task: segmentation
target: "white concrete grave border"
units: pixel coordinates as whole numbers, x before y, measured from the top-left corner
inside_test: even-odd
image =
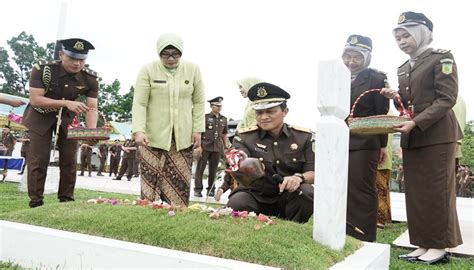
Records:
[[[101,269],[105,268],[114,269],[141,269],[145,268],[166,269],[181,269],[185,268],[204,269],[277,269],[276,268],[238,261],[196,254],[117,240],[41,227],[6,221],[0,221],[0,261],[17,263],[23,267],[43,267],[39,269]],[[364,243],[364,246],[346,259],[330,268],[335,270],[342,269],[388,269],[390,247],[384,244]]]

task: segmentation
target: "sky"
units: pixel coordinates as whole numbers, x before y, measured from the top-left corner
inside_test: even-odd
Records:
[[[396,69],[407,60],[408,56],[399,50],[392,35],[392,30],[396,25],[400,14],[405,11],[422,12],[434,22],[434,40],[431,47],[451,50],[458,66],[459,93],[467,103],[467,120],[474,120],[474,111],[471,106],[474,95],[468,78],[474,75],[474,61],[471,47],[473,39],[468,26],[472,24],[468,1],[412,0],[382,1],[368,0],[348,1],[344,0],[316,1],[244,0],[236,1],[202,0],[181,0],[165,1],[159,0],[109,1],[87,0],[78,1],[50,0],[7,0],[0,2],[1,17],[0,46],[8,48],[6,41],[24,31],[34,36],[41,46],[60,38],[82,37],[93,43],[97,50],[90,51],[87,62],[91,68],[99,73],[105,83],[111,83],[117,78],[122,84],[121,94],[126,93],[135,82],[136,76],[142,65],[158,59],[156,51],[156,40],[163,33],[175,33],[180,35],[184,40],[183,59],[197,64],[201,70],[206,90],[206,100],[219,96],[224,96],[222,115],[241,120],[246,102],[240,95],[236,81],[246,76],[254,76],[282,87],[292,95],[288,103],[290,111],[286,119],[288,123],[314,128],[319,115],[316,105],[319,61],[340,59],[347,37],[351,34],[359,34],[372,37],[373,47],[371,67],[386,72],[391,87],[398,88]],[[62,21],[59,16],[62,3],[66,3],[66,15]]]

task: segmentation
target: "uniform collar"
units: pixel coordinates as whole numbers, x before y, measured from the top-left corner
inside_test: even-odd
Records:
[[[359,73],[355,79],[352,84],[353,87],[356,86],[360,85],[365,83],[369,77],[370,71],[370,69],[368,68],[366,68]]]
[[[426,57],[427,57],[432,54],[432,49],[428,48],[430,49],[425,50],[423,53],[418,56],[416,61],[414,65],[411,68],[411,72],[423,63]]]
[[[66,72],[66,71],[63,66],[61,62],[59,70],[59,77],[71,76],[69,77],[73,78],[78,79],[80,78],[78,77],[81,72],[75,73],[77,74],[73,74]]]
[[[286,137],[291,137],[291,134],[286,123],[284,123],[282,129],[280,133],[276,139],[282,136],[282,134],[286,135]],[[273,138],[273,136],[267,131],[259,128],[259,134],[258,134],[260,139],[264,139],[266,135],[267,135]]]

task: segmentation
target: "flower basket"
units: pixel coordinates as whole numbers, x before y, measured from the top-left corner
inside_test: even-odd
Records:
[[[357,104],[362,97],[368,93],[373,92],[380,92],[380,89],[372,89],[364,92],[357,98],[352,107],[348,120],[349,128],[351,133],[356,134],[370,135],[381,134],[395,133],[396,132],[393,128],[393,126],[401,124],[403,122],[411,120],[411,113],[407,110],[406,110],[401,101],[399,96],[396,97],[395,101],[400,104],[400,116],[380,115],[371,116],[365,117],[354,117],[354,111]]]
[[[99,111],[98,114],[102,118],[104,123],[103,127],[93,128],[79,127],[77,118],[74,119],[70,126],[68,126],[68,130],[67,139],[74,140],[89,140],[93,139],[98,140],[109,140],[111,131],[111,129],[108,124],[103,113]]]

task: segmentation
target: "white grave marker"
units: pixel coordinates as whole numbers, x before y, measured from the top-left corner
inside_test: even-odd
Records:
[[[340,60],[332,60],[319,62],[317,105],[321,116],[316,125],[315,150],[315,183],[313,239],[336,250],[341,250],[345,243],[347,189],[349,143],[349,130],[344,120],[349,115],[350,99],[350,72]]]

